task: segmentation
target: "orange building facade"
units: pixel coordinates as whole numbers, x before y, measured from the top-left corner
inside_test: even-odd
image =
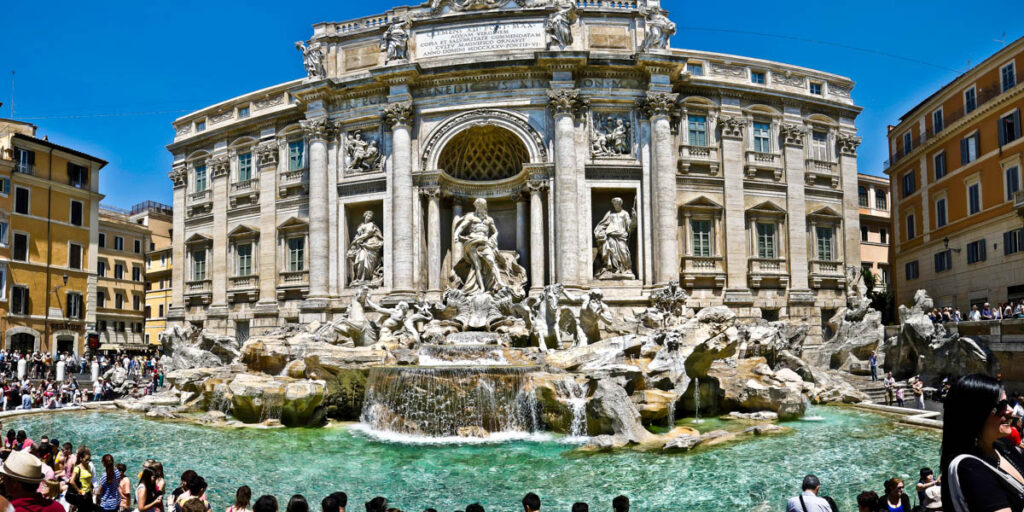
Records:
[[[939,306],[959,307],[965,312],[973,304],[1013,302],[1024,300],[1024,194],[1022,190],[1022,153],[1024,149],[1021,127],[1021,111],[1024,107],[1024,91],[1019,72],[1024,65],[1024,37],[1008,45],[939,90],[902,117],[898,125],[890,127],[888,137],[891,164],[887,169],[892,191],[892,262],[897,303],[910,303],[916,289],[926,289]]]

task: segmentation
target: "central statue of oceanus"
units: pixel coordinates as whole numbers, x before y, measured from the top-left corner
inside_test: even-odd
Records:
[[[498,248],[498,230],[492,217],[488,214],[487,203],[484,199],[479,198],[474,201],[475,211],[456,217],[453,222],[453,252],[452,287],[458,289],[465,295],[470,296],[483,293],[492,295],[507,289],[513,296],[521,297],[526,279],[525,269],[517,263],[518,256],[515,251],[503,251]]]

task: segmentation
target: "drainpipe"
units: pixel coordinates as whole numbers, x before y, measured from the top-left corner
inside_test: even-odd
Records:
[[[50,319],[51,274],[52,256],[52,240],[51,236],[52,224],[52,183],[47,189],[48,198],[47,213],[47,250],[46,273],[46,293],[45,306],[44,337],[39,344],[39,350],[42,351],[45,342],[49,339]],[[53,149],[52,146],[49,151],[49,171],[48,179],[52,182],[53,178],[53,161],[52,157]]]

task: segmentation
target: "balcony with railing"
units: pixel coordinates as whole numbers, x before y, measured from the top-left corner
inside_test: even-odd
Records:
[[[838,188],[840,183],[840,175],[838,162],[827,159],[809,158],[805,160],[805,175],[808,185],[815,185],[820,183],[824,183],[833,188]]]
[[[212,299],[212,281],[208,279],[203,279],[197,280],[186,281],[184,293],[186,300],[194,300],[207,303]]]
[[[700,168],[707,169],[708,173],[712,175],[716,175],[720,166],[719,148],[715,146],[685,145],[680,145],[680,169],[681,173],[686,174],[693,172],[695,166]]]
[[[295,291],[308,292],[309,282],[309,275],[307,270],[300,271],[280,271],[278,277],[277,290],[279,299],[283,299],[285,294],[290,291]]]
[[[307,177],[305,168],[304,169],[294,170],[285,171],[280,174],[278,182],[279,188],[279,194],[282,198],[308,191]]]
[[[202,205],[206,203],[212,203],[212,190],[206,188],[206,190],[195,192],[189,194],[189,206],[193,207]]]
[[[723,258],[719,256],[682,256],[682,280],[687,287],[692,287],[699,283],[704,283],[713,284],[714,287],[721,288],[725,286],[726,282],[726,275],[723,264]]]
[[[749,258],[748,278],[751,288],[774,287],[784,287],[788,286],[789,278],[788,268],[786,264],[786,259],[782,258]]]
[[[1024,216],[1024,190],[1015,192],[1013,197],[1014,201],[1014,208],[1018,213],[1019,215]]]
[[[809,283],[812,288],[835,287],[841,287],[845,285],[845,275],[842,263],[841,261],[820,260],[810,260],[810,268]]]
[[[22,162],[16,162],[13,170],[17,173],[25,174],[30,175],[34,175],[35,166],[34,165]]]
[[[249,275],[245,276],[234,276],[229,278],[228,287],[228,301],[245,300],[254,300],[258,299],[259,289],[259,277],[256,275]]]
[[[778,181],[782,180],[783,171],[783,167],[781,154],[769,152],[747,151],[745,159],[745,170],[748,178],[755,178],[761,175],[770,175],[771,179]]]
[[[232,207],[238,206],[239,203],[246,202],[250,204],[254,204],[258,201],[259,195],[259,180],[255,179],[248,179],[250,180],[239,181],[231,184],[230,187],[229,197]]]

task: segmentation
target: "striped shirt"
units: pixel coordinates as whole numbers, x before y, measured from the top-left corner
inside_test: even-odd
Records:
[[[100,507],[106,511],[118,511],[121,500],[119,489],[119,485],[121,478],[121,472],[115,469],[115,476],[112,482],[107,483],[107,475],[106,471],[99,472],[94,485],[98,489],[97,493],[101,496],[100,503]]]

